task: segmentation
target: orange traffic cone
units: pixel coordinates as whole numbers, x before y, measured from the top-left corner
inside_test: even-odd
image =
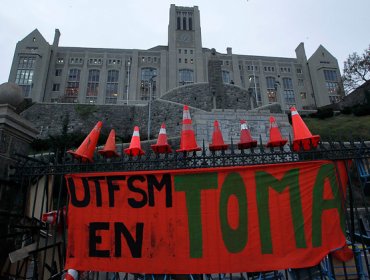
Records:
[[[308,128],[300,116],[295,107],[292,107],[291,110],[292,122],[294,139],[293,142],[293,150],[295,151],[299,151],[303,146],[303,150],[309,150],[312,148],[316,148],[318,145],[319,140],[320,142],[320,136],[318,135],[312,135]]]
[[[136,156],[145,154],[145,152],[141,149],[140,136],[139,131],[139,127],[135,125],[133,135],[131,140],[129,148],[126,148],[123,152],[130,156]]]
[[[151,145],[152,150],[156,153],[169,153],[173,151],[167,141],[167,139],[165,123],[162,123],[159,133],[158,137],[157,142],[156,144]]]
[[[107,158],[113,157],[117,157],[119,156],[116,150],[115,135],[115,130],[113,129],[112,128],[108,137],[105,145],[103,149],[98,151],[99,153],[100,154]]]
[[[212,151],[222,150],[226,150],[228,148],[228,144],[225,144],[223,138],[222,133],[219,127],[219,124],[217,120],[215,120],[214,123],[214,129],[212,137],[212,142],[213,143],[209,144],[209,149]]]
[[[199,151],[202,149],[201,148],[197,146],[195,135],[192,125],[192,121],[190,115],[189,109],[187,105],[184,105],[183,112],[182,130],[181,135],[180,145],[180,149],[176,150],[178,152],[184,152]]]
[[[76,270],[72,269],[68,269],[67,273],[64,275],[63,280],[77,280],[78,278],[78,272]]]
[[[238,148],[241,149],[246,149],[254,147],[258,146],[257,145],[257,141],[252,138],[246,121],[245,120],[241,120],[240,122],[241,126],[240,141],[238,144]]]
[[[270,138],[267,144],[267,147],[279,147],[283,146],[287,143],[287,139],[283,139],[279,129],[276,122],[275,118],[271,116],[270,119]]]
[[[70,150],[66,152],[69,153],[77,159],[81,160],[81,161],[85,162],[90,161],[88,162],[93,162],[93,157],[94,153],[98,140],[102,126],[102,122],[100,120],[95,126],[76,151],[74,151]]]

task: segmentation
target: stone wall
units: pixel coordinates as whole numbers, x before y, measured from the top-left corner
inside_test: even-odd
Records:
[[[263,109],[250,110],[249,94],[236,86],[230,85],[225,85],[224,109],[213,109],[212,97],[208,90],[208,84],[197,84],[177,88],[160,99],[154,100],[151,106],[151,139],[156,139],[162,122],[166,122],[167,134],[168,138],[177,138],[181,135],[183,106],[185,104],[189,105],[199,145],[204,139],[206,143],[211,141],[214,120],[219,120],[226,143],[230,143],[232,137],[234,143],[239,141],[241,119],[247,120],[253,137],[258,140],[261,136],[263,143],[267,142],[269,126],[269,116],[273,113],[284,136],[288,137],[291,129],[286,115],[279,113],[280,107],[273,104]],[[23,117],[35,125],[40,132],[38,138],[45,139],[62,133],[63,125],[68,118],[68,133],[77,132],[87,135],[99,120],[103,122],[102,134],[108,135],[110,129],[114,128],[118,137],[129,142],[134,126],[139,126],[142,141],[147,139],[148,121],[148,105],[105,105],[71,104],[35,104],[22,113]]]
[[[204,139],[206,146],[212,141],[212,137],[214,124],[214,120],[218,120],[225,143],[231,144],[231,138],[234,144],[238,143],[240,139],[240,120],[246,120],[253,138],[259,142],[261,136],[263,145],[267,143],[269,136],[269,119],[272,114],[268,111],[259,111],[233,110],[228,109],[224,110],[214,110],[211,112],[204,112],[198,111],[193,114],[194,128],[197,138],[198,145],[200,145]],[[275,113],[274,116],[281,132],[282,136],[287,139],[292,132],[287,115]]]
[[[210,91],[208,83],[198,83],[200,84],[189,85],[183,86],[176,88],[170,92],[161,97],[161,99],[166,100],[183,103],[196,108],[207,111],[211,111],[213,109],[213,96]],[[223,89],[224,93],[223,100],[223,105],[215,109],[241,109],[248,110],[252,108],[250,95],[247,90],[241,88],[237,86],[228,84],[223,84]],[[220,104],[220,100],[216,100],[216,104]]]

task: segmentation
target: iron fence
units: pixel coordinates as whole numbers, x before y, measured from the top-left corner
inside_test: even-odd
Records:
[[[330,254],[324,258],[321,263],[314,267],[281,271],[224,274],[182,275],[150,275],[121,272],[112,273],[88,271],[80,273],[79,279],[192,279],[204,279],[208,280],[235,279],[369,279],[370,220],[369,207],[370,184],[367,178],[370,161],[370,142],[346,142],[334,141],[319,144],[317,148],[306,151],[294,151],[288,146],[276,148],[267,148],[261,145],[247,150],[238,150],[232,143],[229,150],[212,152],[203,145],[203,151],[159,154],[148,151],[144,156],[134,157],[123,155],[117,158],[106,159],[96,154],[93,163],[78,162],[64,151],[30,156],[20,156],[14,177],[13,195],[9,197],[9,207],[0,211],[1,227],[6,227],[0,241],[6,245],[7,256],[2,261],[1,279],[62,279],[66,252],[66,226],[63,221],[57,226],[50,226],[42,221],[42,213],[65,207],[68,201],[64,175],[74,173],[125,171],[138,171],[188,169],[289,163],[318,160],[346,160],[346,169],[348,177],[346,224],[348,239],[355,256],[352,261],[345,263],[338,262]]]

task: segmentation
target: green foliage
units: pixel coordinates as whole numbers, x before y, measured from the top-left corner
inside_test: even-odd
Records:
[[[307,118],[304,120],[306,124],[310,130],[312,134],[316,134],[320,135],[323,140],[343,140],[360,139],[370,140],[370,116],[365,116],[359,117],[351,115],[340,115],[335,117],[334,117],[323,120],[315,118]]]
[[[319,108],[316,113],[314,113],[310,114],[310,117],[315,118],[324,119],[328,118],[333,117],[334,113],[332,108],[330,107],[326,108]]]

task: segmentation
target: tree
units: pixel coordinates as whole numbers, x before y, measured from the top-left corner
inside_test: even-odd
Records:
[[[347,59],[344,63],[344,73],[342,78],[345,92],[348,93],[352,91],[358,87],[362,84],[370,80],[370,46],[366,49],[365,49],[363,54],[360,55],[355,52],[353,54],[349,55]]]

